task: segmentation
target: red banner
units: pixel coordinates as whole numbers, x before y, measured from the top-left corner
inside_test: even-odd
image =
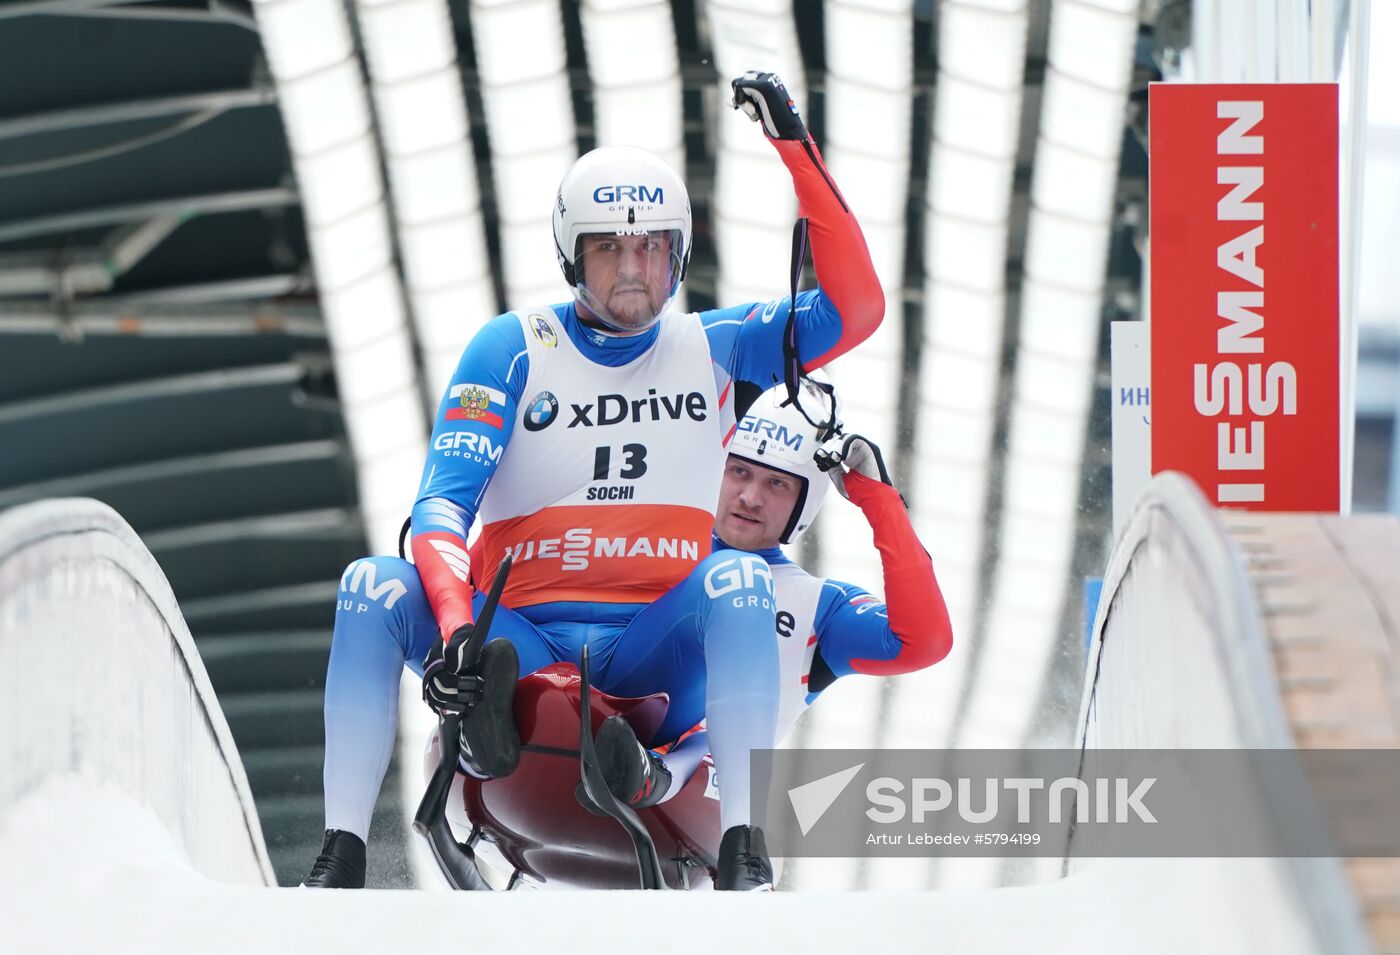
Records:
[[[1337,86],[1330,84],[1192,85],[1158,83],[1149,92],[1150,148],[1152,471],[1185,471],[1217,505],[1269,511],[1336,511],[1340,505],[1339,363],[1338,124]]]

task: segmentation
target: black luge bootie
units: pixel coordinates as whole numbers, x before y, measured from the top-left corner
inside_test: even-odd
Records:
[[[302,885],[314,888],[364,888],[366,879],[366,845],[360,838],[352,833],[340,830],[330,829],[325,831],[321,854],[317,857],[310,874]]]
[[[750,891],[773,891],[773,870],[767,851],[763,832],[758,826],[733,826],[724,833],[721,843],[718,860],[718,877],[715,884],[715,890]]]
[[[621,716],[612,716],[605,720],[595,739],[595,749],[599,766],[610,791],[618,801],[635,809],[647,808],[658,804],[668,792],[672,782],[671,774],[662,761],[641,744],[630,725]],[[586,794],[580,783],[575,793],[581,805],[595,815],[605,815]]]
[[[513,709],[513,699],[519,675],[518,653],[509,639],[493,640],[483,648],[480,660],[469,676],[477,677],[479,697],[464,713],[460,733],[461,755],[475,774],[488,778],[500,778],[511,775],[520,761],[521,747]]]

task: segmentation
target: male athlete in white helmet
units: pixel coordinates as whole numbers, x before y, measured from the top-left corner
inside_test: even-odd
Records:
[[[765,392],[752,406],[731,443],[715,526],[715,548],[732,547],[762,556],[772,571],[777,609],[773,639],[779,650],[778,720],[771,746],[785,738],[804,710],[836,679],[851,674],[886,676],[912,672],[940,662],[952,648],[951,622],[928,554],[917,539],[900,493],[893,487],[878,447],[859,434],[840,434],[835,396],[804,380],[796,406],[782,387]],[[786,556],[780,545],[792,543],[812,524],[831,486],[861,509],[871,526],[882,566],[885,601],[852,584],[812,576]],[[652,751],[639,743],[626,720],[615,716],[604,722],[597,736],[597,753],[610,789],[617,798],[639,809],[664,802],[681,791],[710,748],[706,732],[692,733],[667,752]]]
[[[663,162],[640,149],[602,148],[581,157],[561,182],[554,206],[555,248],[575,301],[561,304],[521,304],[488,322],[468,345],[436,418],[412,523],[412,564],[379,556],[354,562],[343,575],[326,686],[326,840],[306,884],[327,887],[363,886],[370,815],[393,747],[399,674],[405,664],[424,675],[424,696],[440,714],[461,713],[463,758],[472,771],[491,778],[512,772],[520,753],[510,705],[517,676],[560,661],[577,663],[587,641],[598,688],[619,696],[669,693],[669,714],[651,744],[666,743],[703,719],[723,779],[717,889],[771,889],[772,875],[761,830],[750,817],[749,751],[770,745],[778,717],[772,573],[763,559],[734,549],[712,550],[711,537],[727,446],[744,411],[735,406],[802,367],[817,368],[868,338],[883,317],[883,298],[862,234],[781,82],[773,74],[750,73],[732,82],[734,105],[756,119],[792,176],[801,214],[808,220],[818,287],[787,298],[689,314],[666,313],[691,257],[691,210],[683,182]],[[472,585],[467,532],[480,518],[484,588],[507,552],[515,561],[481,659],[464,661],[461,653],[482,597]],[[461,674],[471,677],[472,694],[459,691]]]

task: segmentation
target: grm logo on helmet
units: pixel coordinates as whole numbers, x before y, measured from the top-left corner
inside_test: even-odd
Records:
[[[650,188],[644,185],[603,185],[594,190],[593,197],[594,201],[601,204],[625,201],[648,203],[664,203],[664,191],[662,187]]]
[[[747,432],[772,440],[776,444],[781,444],[793,450],[800,450],[803,437],[801,433],[792,433],[783,425],[765,418],[761,418],[750,415],[744,418],[738,425],[738,431]]]

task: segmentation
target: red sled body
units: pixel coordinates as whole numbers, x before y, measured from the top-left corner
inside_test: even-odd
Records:
[[[482,840],[489,842],[513,870],[512,887],[522,878],[551,887],[628,889],[639,887],[639,858],[632,838],[617,820],[585,810],[576,793],[580,787],[580,708],[584,690],[581,674],[572,664],[558,663],[527,675],[517,685],[514,708],[522,749],[519,765],[509,777],[484,781],[459,772],[453,790],[450,818],[470,825],[471,835],[464,847],[470,852]],[[667,802],[635,812],[654,844],[666,889],[710,889],[715,875],[715,853],[721,838],[718,794],[712,761],[708,756],[687,784]],[[660,693],[641,698],[618,698],[592,689],[590,727],[596,727],[613,714],[625,718],[641,740],[650,739],[665,717],[669,697]],[[428,749],[427,768],[430,774],[439,761],[435,746]],[[459,804],[466,820],[456,814]]]

